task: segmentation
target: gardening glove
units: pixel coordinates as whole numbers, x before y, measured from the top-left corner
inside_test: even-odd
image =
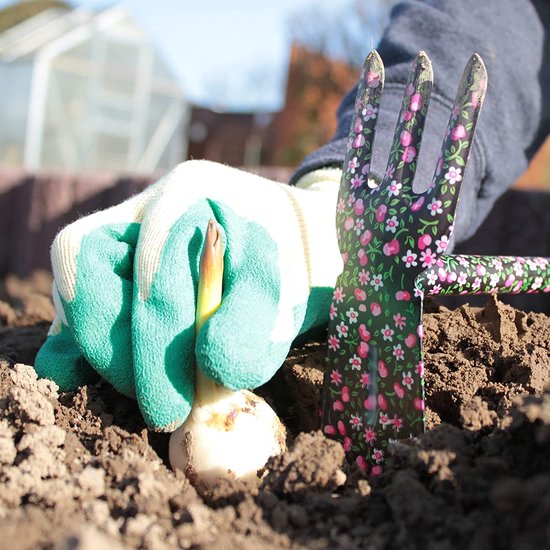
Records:
[[[147,424],[155,430],[172,431],[185,420],[191,408],[194,392],[194,364],[213,380],[232,389],[253,388],[265,383],[283,362],[295,337],[307,330],[326,323],[334,282],[342,266],[334,229],[334,215],[338,186],[329,178],[330,170],[304,177],[296,188],[281,184],[208,161],[187,161],[141,194],[117,206],[76,221],[58,234],[52,247],[56,317],[47,340],[36,359],[37,373],[55,380],[64,391],[89,381],[95,370],[123,394],[136,397]],[[224,292],[221,306],[205,325],[194,342],[194,325],[197,282],[201,251],[208,220],[214,217],[222,230],[225,253]]]
[[[125,395],[135,397],[131,334],[131,315],[133,292],[133,260],[144,207],[155,193],[160,192],[163,184],[162,180],[141,193],[118,205],[82,218],[63,229],[56,237],[51,248],[53,278],[52,295],[56,313],[46,341],[39,351],[35,361],[35,368],[39,376],[50,378],[56,382],[62,391],[72,390],[79,386],[96,380],[99,374]]]

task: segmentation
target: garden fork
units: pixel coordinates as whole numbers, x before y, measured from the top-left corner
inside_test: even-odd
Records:
[[[422,341],[422,308],[424,295],[493,292],[550,292],[550,266],[547,258],[530,258],[445,255],[451,235],[461,185],[487,83],[485,66],[479,55],[473,55],[465,68],[430,186],[424,193],[413,191],[413,181],[433,80],[430,60],[424,52],[419,52],[412,66],[384,176],[378,185],[369,179],[373,140],[384,81],[384,66],[377,52],[372,52],[366,59],[358,88],[338,198],[336,217],[337,237],[344,264],[343,272],[338,277],[330,310],[327,365],[324,388],[323,417],[324,432],[341,440],[348,457],[361,469],[375,475],[381,474],[391,440],[418,436],[425,428]]]

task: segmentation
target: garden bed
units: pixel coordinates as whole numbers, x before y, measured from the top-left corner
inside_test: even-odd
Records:
[[[490,298],[482,309],[463,305],[452,311],[431,303],[425,316],[426,401],[429,431],[414,444],[399,444],[384,474],[372,480],[345,464],[343,448],[317,431],[325,348],[322,342],[309,341],[293,349],[281,371],[260,391],[273,405],[289,429],[290,451],[270,461],[262,481],[252,485],[229,479],[211,488],[192,486],[182,473],[174,474],[167,465],[168,436],[147,431],[135,402],[122,396],[105,383],[83,387],[75,392],[59,393],[51,381],[37,380],[31,365],[53,315],[47,274],[39,274],[25,281],[8,277],[0,290],[0,488],[0,539],[7,548],[173,548],[177,547],[228,548],[539,548],[550,546],[550,389],[544,390],[550,378],[550,317],[540,313],[525,313]]]

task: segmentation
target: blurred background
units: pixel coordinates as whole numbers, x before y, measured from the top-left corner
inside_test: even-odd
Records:
[[[354,83],[365,55],[377,44],[395,0],[340,0],[337,4],[330,0],[280,0],[262,3],[255,0],[203,0],[197,3],[186,0],[129,0],[116,4],[99,1],[30,0],[17,2],[0,1],[0,276],[12,273],[24,276],[39,268],[49,269],[49,244],[60,227],[86,213],[109,206],[138,191],[178,163],[188,158],[206,158],[249,170],[286,182],[305,155],[329,140],[335,128],[335,112],[342,96]],[[512,242],[517,233],[526,237],[525,221],[514,234],[512,218],[502,215],[503,227],[493,230],[500,247],[479,245],[479,237],[468,251],[526,254],[525,248]],[[528,172],[516,184],[517,189],[550,190],[550,144],[548,140]],[[541,195],[532,192],[507,199],[514,208],[537,208]]]
[[[259,3],[253,0],[191,2],[131,0],[113,5],[91,1],[30,0],[16,3],[0,2],[0,113],[3,124],[0,133],[0,163],[4,166],[38,170],[123,172],[148,175],[164,171],[187,158],[205,158],[244,167],[295,167],[308,152],[329,140],[334,129],[336,105],[345,92],[353,84],[365,54],[377,43],[393,2],[389,0],[346,1],[336,9],[332,1],[285,1]]]

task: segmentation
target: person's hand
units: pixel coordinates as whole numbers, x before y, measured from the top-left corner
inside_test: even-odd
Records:
[[[61,231],[52,244],[53,292],[57,316],[35,361],[38,375],[52,379],[65,391],[92,380],[96,372],[124,394],[136,397],[147,424],[153,429],[172,431],[187,418],[194,396],[194,363],[208,376],[231,389],[254,388],[266,382],[281,365],[296,335],[326,322],[334,284],[342,265],[333,224],[338,186],[322,177],[304,178],[306,189],[294,188],[207,161],[187,161],[142,193],[117,206],[80,219]],[[215,218],[222,230],[225,252],[223,304],[202,329],[195,343],[194,326],[198,263],[209,218]]]

